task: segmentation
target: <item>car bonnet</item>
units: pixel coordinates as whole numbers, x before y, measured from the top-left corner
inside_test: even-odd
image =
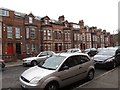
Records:
[[[114,56],[104,55],[95,55],[93,59],[96,61],[104,61]]]
[[[35,60],[39,57],[27,57],[29,58],[25,58],[22,60]]]
[[[39,66],[35,66],[33,67],[32,67],[23,72],[21,76],[22,76],[28,80],[30,81],[31,80],[36,77],[39,77],[40,79],[54,72],[54,70],[48,70],[43,68],[37,67]]]

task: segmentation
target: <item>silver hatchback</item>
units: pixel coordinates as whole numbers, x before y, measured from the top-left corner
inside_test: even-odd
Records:
[[[27,70],[23,72],[19,78],[20,82],[22,87],[27,88],[37,88],[47,90],[58,90],[60,88],[73,83],[85,78],[89,79],[87,80],[92,80],[94,78],[94,74],[95,70],[94,69],[94,65],[93,60],[91,60],[89,56],[87,54],[79,53],[59,53],[47,59],[43,62],[42,62],[37,66],[32,67]]]

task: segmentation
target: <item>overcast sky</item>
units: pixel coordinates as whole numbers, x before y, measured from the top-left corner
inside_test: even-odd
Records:
[[[66,20],[70,21],[68,22],[73,22],[78,23],[80,19],[81,20],[84,20],[84,24],[90,26],[96,26],[97,28],[106,29],[107,31],[112,33],[116,31],[118,27],[118,4],[119,0],[0,0],[0,7],[2,7],[13,10],[23,13],[29,14],[31,12],[36,16],[44,17],[45,15],[49,16],[49,18],[57,20],[59,16],[64,15]]]

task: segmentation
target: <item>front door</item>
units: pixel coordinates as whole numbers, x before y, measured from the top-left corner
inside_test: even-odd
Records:
[[[79,80],[78,76],[79,78],[79,72],[80,74],[79,70],[80,68],[75,58],[77,57],[75,56],[71,56],[73,57],[70,57],[65,61],[61,67],[61,68],[65,66],[68,66],[69,68],[65,70],[60,70],[59,72],[59,76],[61,80],[62,84],[61,82],[62,86],[68,85],[72,83],[77,81],[78,80]]]
[[[8,43],[7,46],[7,54],[13,54],[13,43]]]
[[[21,55],[20,57],[21,53],[21,43],[16,43],[16,50],[17,58],[20,59]]]

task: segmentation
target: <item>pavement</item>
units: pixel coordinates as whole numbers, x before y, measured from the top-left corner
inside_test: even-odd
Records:
[[[88,82],[81,85],[75,89],[73,90],[79,90],[83,89],[87,88],[85,89],[90,88],[88,89],[93,88],[91,89],[98,88],[96,89],[101,88],[105,88],[103,89],[107,88],[105,89],[109,88],[110,90],[110,88],[114,89],[118,89],[120,86],[120,82],[119,84],[120,79],[119,75],[120,69],[120,67],[118,67],[116,68],[111,70],[99,76],[94,78],[94,79]],[[12,62],[6,63],[6,67],[11,67],[15,66],[22,65],[22,60],[18,60],[17,62]]]
[[[95,78],[91,81],[88,82],[81,85],[75,89],[73,90],[78,90],[87,89],[91,90],[89,89],[94,90],[103,89],[101,90],[106,89],[104,90],[108,89],[111,90],[109,89],[115,90],[113,89],[118,90],[119,90],[120,85],[119,81],[120,81],[119,71],[120,73],[120,67],[118,67],[116,68],[111,70]]]
[[[18,66],[22,65],[22,60],[18,60],[15,62],[10,62],[4,63],[7,65],[4,67],[9,67]]]

